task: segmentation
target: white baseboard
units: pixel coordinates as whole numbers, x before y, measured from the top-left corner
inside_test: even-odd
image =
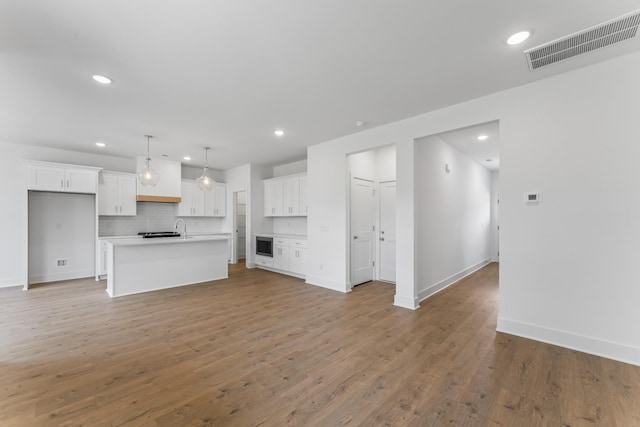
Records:
[[[607,341],[592,337],[576,334],[569,332],[499,317],[497,324],[497,331],[567,348],[602,357],[640,366],[640,347],[631,346],[624,344]]]
[[[427,298],[431,296],[471,274],[485,266],[491,262],[490,258],[486,258],[478,263],[467,268],[444,279],[432,285],[425,289],[418,292],[418,301],[422,301]]]
[[[0,288],[6,288],[11,287],[24,286],[24,280],[19,278],[8,278],[4,279],[0,279]]]
[[[406,297],[395,294],[394,297],[394,305],[399,307],[408,309],[412,310],[416,310],[420,305],[417,297]]]
[[[306,275],[306,283],[312,285],[317,286],[336,291],[343,293],[351,292],[351,289],[346,287],[346,283],[341,283],[314,276]]]
[[[68,271],[65,272],[49,274],[37,275],[29,276],[29,284],[42,283],[83,278],[95,276],[95,271],[92,269],[88,270]]]

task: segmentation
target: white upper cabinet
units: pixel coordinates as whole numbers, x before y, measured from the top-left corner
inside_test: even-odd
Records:
[[[100,168],[89,167],[43,162],[28,162],[28,189],[39,191],[66,192],[95,194],[97,190],[98,173]]]
[[[211,190],[205,192],[205,215],[215,217],[226,217],[226,184],[216,182]]]
[[[198,186],[196,180],[182,180],[182,200],[178,205],[177,212],[177,216],[222,217],[226,217],[226,184],[222,183],[215,183],[214,187],[209,191],[201,190]]]
[[[101,171],[98,186],[98,207],[99,215],[126,216],[135,216],[137,212],[136,205],[136,175],[116,172]]]
[[[281,180],[277,179],[263,181],[264,187],[264,214],[266,217],[279,216],[283,216],[283,185]]]
[[[177,210],[177,216],[205,216],[205,199],[204,192],[200,189],[195,181],[191,180],[182,180],[181,185],[181,201],[178,205]]]
[[[300,215],[300,181],[299,177],[295,177],[291,178],[287,178],[283,179],[283,216],[296,216]]]
[[[264,180],[264,216],[269,217],[294,216],[307,216],[306,174],[302,175],[294,175]]]

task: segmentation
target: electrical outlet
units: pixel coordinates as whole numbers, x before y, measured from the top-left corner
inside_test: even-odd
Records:
[[[57,266],[60,267],[67,266],[68,264],[68,259],[58,259],[57,262]]]

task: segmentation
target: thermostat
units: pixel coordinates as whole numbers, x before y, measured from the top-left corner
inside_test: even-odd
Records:
[[[524,195],[524,202],[529,205],[538,204],[540,203],[540,193],[538,192],[526,192]]]

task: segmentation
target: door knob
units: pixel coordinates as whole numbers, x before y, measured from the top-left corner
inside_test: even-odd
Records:
[[[384,237],[380,237],[379,239],[380,241],[384,241],[386,239]]]
[[[358,236],[355,236],[352,238],[357,239],[358,239]]]

